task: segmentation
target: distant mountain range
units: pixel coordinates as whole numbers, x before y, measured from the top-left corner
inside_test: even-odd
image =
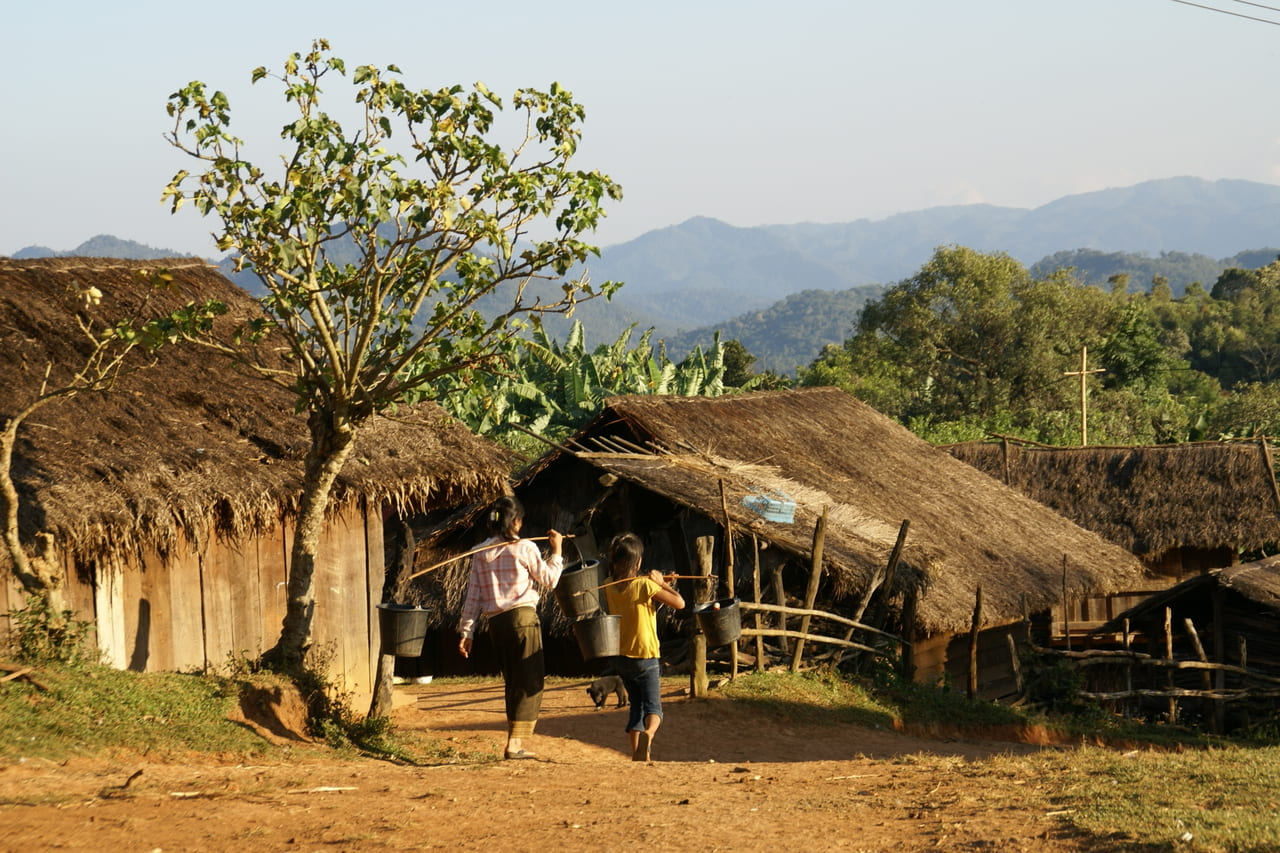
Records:
[[[606,248],[589,266],[592,281],[620,280],[627,283],[612,301],[596,300],[583,304],[575,315],[587,328],[590,345],[613,341],[633,323],[640,330],[654,327],[674,358],[707,341],[717,327],[725,338],[738,338],[758,359],[756,367],[788,372],[812,360],[826,343],[838,343],[847,337],[862,305],[889,285],[914,275],[938,246],[955,244],[986,252],[1004,251],[1040,274],[1068,265],[1089,282],[1103,284],[1111,274],[1128,273],[1133,287],[1149,287],[1152,275],[1164,275],[1178,295],[1194,280],[1210,287],[1222,270],[1232,266],[1257,267],[1274,260],[1280,251],[1261,247],[1280,245],[1280,186],[1244,181],[1180,177],[1065,197],[1035,209],[974,205],[942,207],[843,224],[796,224],[740,228],[701,216]],[[102,235],[66,253],[30,246],[14,256],[87,255],[155,259],[174,253]],[[229,262],[222,262],[229,276],[253,293],[256,279],[231,274]],[[565,322],[552,317],[547,323],[553,332],[563,331]]]

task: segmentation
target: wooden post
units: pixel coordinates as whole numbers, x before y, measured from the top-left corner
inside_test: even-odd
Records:
[[[1087,368],[1087,347],[1081,346],[1081,365],[1079,371],[1064,371],[1063,376],[1079,376],[1080,380],[1081,436],[1081,446],[1087,446],[1087,377],[1091,374],[1105,372],[1102,368],[1091,370]]]
[[[728,509],[724,479],[719,479],[719,488],[723,517],[723,525],[725,550],[724,567],[726,597],[731,599],[736,596],[736,586],[734,574],[734,555],[733,528]],[[738,667],[738,645],[736,641],[729,646],[730,660],[730,680],[736,679]]]
[[[1023,695],[1025,687],[1018,654],[1017,645],[1011,632],[1006,635],[1007,646],[1009,650],[1011,663],[1011,670],[1014,678],[1015,688],[1015,693],[1019,698]]]
[[[783,561],[773,560],[771,567],[771,580],[776,604],[781,608],[785,608],[787,604],[783,578]],[[780,631],[787,632],[787,617],[785,611],[778,611],[776,618],[776,626]],[[778,636],[779,646],[785,656],[787,654],[789,638],[785,636]]]
[[[822,514],[815,526],[812,549],[812,567],[804,605],[805,610],[812,610],[814,605],[821,576],[826,523],[828,507],[824,506]],[[791,663],[790,672],[798,671],[804,648],[803,636],[808,632],[811,616],[807,613],[801,617],[800,637],[796,641]]]
[[[1133,676],[1134,660],[1132,656],[1132,636],[1130,626],[1130,621],[1127,617],[1123,622],[1122,642],[1124,650],[1127,654],[1127,661],[1125,671],[1125,694],[1130,694],[1133,689]],[[1131,698],[1127,697],[1124,701],[1124,715],[1127,719],[1131,714]]]
[[[967,674],[967,694],[970,699],[976,699],[978,691],[978,652],[982,605],[982,590],[980,584],[976,589],[974,610],[973,608],[969,640],[969,648]]]
[[[706,636],[699,630],[693,635],[693,645],[692,666],[690,674],[690,694],[692,698],[706,698],[708,688]],[[711,575],[715,540],[713,536],[700,536],[695,540],[696,564],[694,573],[703,576]],[[695,606],[710,600],[708,594],[709,582],[693,581]]]
[[[901,617],[902,622],[901,633],[905,643],[901,650],[899,665],[899,676],[908,681],[914,681],[914,643],[916,639],[914,631],[919,589],[913,586],[905,592]]]
[[[752,535],[753,551],[753,599],[757,604],[762,603],[762,590],[760,572],[760,552],[758,536]],[[763,633],[756,635],[755,642],[756,672],[764,672],[764,644]],[[757,610],[754,615],[756,631],[763,631],[763,616],[762,611]]]
[[[883,618],[875,618],[888,608],[885,602],[891,592],[896,570],[910,525],[910,521],[904,519],[900,526],[899,533],[881,580],[881,574],[878,572],[861,601],[853,616],[854,621],[863,622],[863,617],[871,601],[873,593],[878,589],[882,590],[876,612],[863,624],[869,624],[875,627],[883,627]],[[845,649],[839,648],[833,658],[833,665],[838,666],[843,659]],[[845,633],[843,639],[847,642],[851,640],[856,629],[850,627]]]
[[[379,639],[378,657],[374,675],[371,702],[368,714],[370,718],[390,717],[394,704],[393,695],[394,673],[396,657],[385,652]],[[393,589],[390,601],[404,601],[409,585],[409,579],[412,573],[417,542],[412,527],[406,522],[402,522],[394,533],[395,539],[394,543],[399,549],[395,570]],[[379,601],[383,600],[383,590],[370,590],[371,598],[375,595]]]
[[[1070,623],[1067,572],[1067,555],[1063,554],[1062,579],[1062,596],[1063,618],[1063,626],[1065,647],[1067,651],[1071,651]]]
[[[1188,616],[1184,621],[1184,626],[1191,640],[1198,659],[1206,664],[1209,660],[1193,622]],[[1218,720],[1219,712],[1219,706],[1223,704],[1221,700],[1214,699],[1206,703],[1211,713],[1207,714],[1211,722],[1211,730],[1215,733],[1220,733]],[[1202,670],[1202,689],[1207,693],[1213,691],[1213,677],[1209,670]]]
[[[1214,584],[1212,588],[1211,601],[1213,623],[1211,627],[1213,640],[1214,660],[1219,663],[1225,663],[1227,659],[1224,619],[1225,621],[1224,607],[1225,593],[1221,584]],[[1214,706],[1215,731],[1222,733],[1226,728],[1225,709],[1225,702],[1218,701]],[[1215,674],[1214,685],[1220,692],[1226,686],[1226,674],[1219,669]]]
[[[1266,436],[1259,436],[1259,440],[1264,470],[1268,472],[1271,489],[1276,511],[1280,511],[1280,484],[1277,484],[1272,456]]]
[[[1164,610],[1164,624],[1165,656],[1167,660],[1173,661],[1172,610],[1167,606]],[[1177,699],[1171,695],[1168,700],[1168,722],[1174,725],[1177,721]],[[1171,691],[1174,686],[1174,675],[1172,669],[1167,673],[1167,686]]]

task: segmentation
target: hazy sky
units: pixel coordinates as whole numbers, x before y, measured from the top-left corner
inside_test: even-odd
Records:
[[[229,94],[235,131],[248,140],[273,137],[289,115],[277,86],[248,84],[253,67],[279,68],[287,55],[324,36],[348,65],[397,63],[415,89],[481,80],[497,93],[559,81],[586,107],[588,117],[577,166],[605,171],[625,188],[594,240],[603,247],[700,215],[739,225],[849,221],[963,202],[1032,208],[1064,195],[1183,175],[1280,183],[1280,26],[1164,0],[697,0],[620,3],[605,0],[349,2],[87,2],[10,0],[0,15],[0,256],[33,244],[64,251],[102,233],[215,258],[211,222],[187,207],[173,216],[158,199],[170,176],[191,163],[164,143],[166,96],[194,79]],[[1280,1],[1203,0],[1203,5],[1280,22]]]

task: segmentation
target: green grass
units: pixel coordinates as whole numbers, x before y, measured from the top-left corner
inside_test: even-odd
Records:
[[[176,673],[131,673],[91,664],[51,665],[40,666],[32,674],[47,690],[42,690],[20,679],[0,684],[0,760],[36,757],[58,760],[73,756],[89,756],[126,752],[166,759],[195,752],[254,756],[281,751],[244,726],[226,719],[238,701],[239,685],[231,680]]]

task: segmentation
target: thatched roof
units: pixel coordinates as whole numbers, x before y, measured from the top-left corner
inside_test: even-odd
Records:
[[[1062,596],[1064,561],[1070,590],[1106,592],[1136,585],[1144,569],[1132,555],[931,446],[888,418],[838,389],[823,388],[704,398],[633,396],[610,398],[606,409],[569,444],[573,456],[719,521],[723,516],[720,482],[736,533],[750,532],[803,559],[808,559],[815,523],[827,506],[828,522],[824,553],[838,597],[859,592],[887,562],[904,519],[911,523],[895,582],[895,588],[918,587],[917,622],[925,632],[954,632],[968,629],[977,586],[983,588],[983,624],[1000,624],[1051,605]],[[766,521],[742,502],[760,489],[784,491],[797,502],[793,524]],[[540,476],[571,451],[557,451],[540,461],[521,481]]]
[[[1280,538],[1280,497],[1277,493],[1267,446],[1261,441],[1134,447],[1027,447],[1009,443],[976,442],[948,446],[947,452],[1136,554],[1157,557],[1173,548],[1256,548]]]
[[[81,559],[152,546],[165,553],[180,533],[197,543],[212,535],[234,537],[270,529],[296,509],[307,442],[305,416],[295,412],[294,393],[234,369],[224,356],[189,343],[162,347],[153,366],[126,375],[109,393],[84,393],[43,406],[21,427],[13,469],[21,500],[20,528],[25,542],[41,531],[52,532],[58,545]],[[186,259],[144,262],[88,258],[61,258],[19,261],[0,259],[0,419],[36,393],[50,364],[52,384],[62,383],[88,350],[71,311],[79,304],[67,294],[72,283],[99,288],[104,297],[93,315],[101,319],[126,317],[150,293],[149,316],[196,301],[221,299],[230,309],[218,326],[224,330],[262,314],[257,302],[203,262]],[[334,489],[334,507],[357,499],[415,509],[478,501],[506,489],[509,458],[496,445],[478,438],[432,403],[409,408],[367,424]],[[174,276],[172,290],[153,291],[136,273],[164,267]],[[135,366],[148,360],[141,352],[132,354]]]
[[[1152,595],[1092,631],[1096,634],[1116,633],[1123,630],[1125,621],[1139,622],[1162,618],[1165,608],[1189,595],[1195,601],[1207,601],[1208,590],[1215,586],[1235,592],[1245,599],[1280,614],[1280,554],[1257,561],[1209,570]]]
[[[1223,587],[1237,592],[1249,600],[1280,612],[1280,556],[1274,556],[1262,560],[1214,570],[1210,573],[1216,576]]]

